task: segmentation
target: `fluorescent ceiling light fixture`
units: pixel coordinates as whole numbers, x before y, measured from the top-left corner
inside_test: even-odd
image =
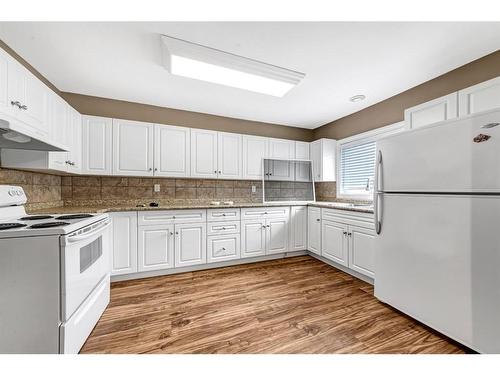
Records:
[[[305,74],[222,51],[168,36],[162,35],[162,43],[165,66],[170,73],[176,75],[260,93],[274,96],[282,97],[293,88],[304,78]]]

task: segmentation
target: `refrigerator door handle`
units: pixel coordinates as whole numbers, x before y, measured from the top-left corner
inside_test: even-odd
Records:
[[[380,211],[379,206],[379,199],[380,195],[379,191],[381,190],[379,187],[379,181],[381,181],[380,175],[382,164],[382,154],[379,149],[377,153],[377,158],[375,174],[375,179],[374,183],[375,187],[374,190],[374,221],[376,233],[380,235],[381,229],[381,219],[379,219],[379,215]]]
[[[381,233],[382,225],[382,216],[383,212],[382,208],[383,204],[383,193],[378,193],[378,191],[375,195],[374,200],[374,219],[376,235]]]

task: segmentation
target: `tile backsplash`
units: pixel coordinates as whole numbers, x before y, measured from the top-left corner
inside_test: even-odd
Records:
[[[26,208],[31,209],[55,207],[63,205],[63,202],[61,192],[61,177],[56,175],[6,169],[0,168],[0,184],[15,185],[22,186],[27,196],[28,202]]]
[[[261,181],[235,180],[194,179],[172,178],[108,177],[94,176],[62,176],[61,189],[62,199],[68,204],[79,204],[79,201],[89,201],[93,200],[106,201],[144,200],[148,201],[159,200],[217,200],[254,201],[258,202],[262,200]],[[160,192],[154,192],[154,184],[160,185]],[[252,186],[256,186],[256,192],[252,194]]]
[[[336,200],[336,182],[315,182],[315,188],[316,200],[319,201],[332,201]]]

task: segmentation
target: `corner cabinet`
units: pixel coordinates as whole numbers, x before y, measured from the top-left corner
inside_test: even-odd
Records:
[[[316,254],[321,254],[321,208],[317,207],[313,207],[309,206],[307,216],[307,249],[312,252]]]
[[[313,170],[313,177],[316,182],[326,182],[330,181],[332,182],[336,180],[336,141],[332,139],[323,138],[310,143],[310,158],[312,162]]]
[[[111,233],[110,237],[112,241],[111,247],[112,251],[110,252],[112,257],[111,264],[111,275],[117,275],[134,273],[138,271],[137,263],[137,247],[138,239],[137,232],[138,228],[137,224],[137,212],[116,212],[110,214],[112,220]]]
[[[142,176],[153,176],[153,148],[154,126],[153,124],[124,120],[113,119],[113,175],[119,175]]]
[[[112,175],[112,119],[92,116],[82,116],[82,173],[96,175]]]

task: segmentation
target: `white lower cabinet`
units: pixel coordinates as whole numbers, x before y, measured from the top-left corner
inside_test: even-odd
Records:
[[[242,221],[241,230],[241,257],[252,257],[261,256],[265,255],[266,251],[266,219],[260,219],[258,220],[254,220]]]
[[[137,212],[117,212],[111,214],[112,222],[111,233],[110,237],[112,240],[112,249],[111,274],[114,275],[128,274],[137,272]]]
[[[316,254],[321,254],[321,209],[318,207],[308,207],[307,228],[307,249],[312,252]]]
[[[321,255],[327,258],[345,266],[348,266],[347,232],[347,225],[323,219],[321,229]]]
[[[289,229],[290,236],[289,247],[289,251],[298,251],[307,249],[307,216],[308,206],[297,206],[295,207],[291,207],[290,230]]]
[[[283,253],[288,251],[289,227],[289,220],[288,216],[283,218],[267,219],[266,222],[266,254],[270,254]]]
[[[212,263],[231,260],[240,259],[240,233],[237,234],[233,234],[214,236],[209,236],[207,242],[207,263]]]
[[[183,224],[175,224],[175,267],[182,267],[202,264],[206,263],[207,258],[206,255],[206,223],[187,223]]]
[[[174,268],[174,224],[168,225],[140,226],[138,230],[138,272],[153,270]]]
[[[375,231],[372,229],[362,228],[364,227],[351,226],[349,233],[349,256],[350,268],[360,273],[368,276],[374,278],[374,263],[375,259],[374,246]]]

